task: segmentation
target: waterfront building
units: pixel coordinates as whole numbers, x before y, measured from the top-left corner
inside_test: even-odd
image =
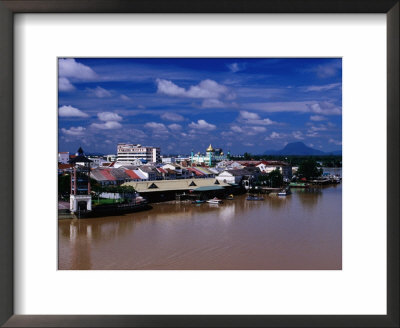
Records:
[[[239,169],[225,170],[219,174],[216,178],[218,181],[231,184],[238,184],[242,185],[247,189],[251,187],[251,185],[252,181],[258,178],[258,177],[261,173],[259,169],[254,167],[245,167],[247,168]]]
[[[277,169],[278,170],[280,171],[282,175],[285,180],[291,180],[292,178],[292,166],[288,163],[280,161],[264,161],[255,166],[260,169],[260,171],[265,173],[269,173]]]
[[[146,163],[150,162],[157,163],[161,162],[160,157],[160,147],[144,146],[137,144],[119,143],[117,147],[117,161],[119,162],[130,163],[137,159],[142,161]]]
[[[69,164],[69,152],[59,152],[58,155],[58,163],[65,164]]]
[[[193,151],[191,152],[190,161],[192,165],[200,165],[204,164],[210,167],[215,165],[218,162],[222,161],[227,160],[229,156],[229,151],[227,156],[222,152],[222,148],[218,148],[214,149],[211,144],[210,144],[206,151],[205,155],[199,152],[195,155]]]
[[[151,202],[174,200],[178,197],[192,197],[201,198],[203,197],[207,199],[216,196],[222,197],[225,194],[231,193],[232,188],[229,184],[217,181],[215,178],[209,178],[207,179],[189,179],[167,180],[136,182],[128,182],[123,185],[131,186],[144,197]]]
[[[91,161],[85,156],[83,151],[81,147],[80,147],[77,152],[76,156],[69,161],[72,166],[71,184],[70,201],[70,211],[73,213],[87,212],[92,210],[92,204],[90,184],[90,165]]]

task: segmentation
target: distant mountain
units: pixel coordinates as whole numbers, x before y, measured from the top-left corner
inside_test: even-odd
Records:
[[[335,150],[337,151],[326,152],[327,155],[340,155],[341,157],[342,153],[342,150]]]
[[[264,152],[264,155],[299,155],[306,156],[327,155],[341,155],[341,150],[336,151],[332,152],[324,152],[307,146],[302,142],[294,142],[292,143],[288,143],[283,149],[279,150],[268,150]]]

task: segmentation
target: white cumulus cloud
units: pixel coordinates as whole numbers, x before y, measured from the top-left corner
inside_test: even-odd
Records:
[[[192,98],[205,98],[203,99],[213,98],[215,99],[223,97],[230,100],[235,98],[235,95],[229,91],[229,90],[226,86],[219,84],[215,81],[208,79],[202,81],[197,85],[191,86],[187,89],[178,86],[171,81],[162,79],[156,79],[157,87],[157,92],[163,94],[171,96],[176,96]]]
[[[265,138],[265,140],[270,140],[282,138],[284,137],[284,135],[280,133],[273,131],[270,135]]]
[[[130,101],[131,99],[131,98],[123,94],[122,95],[121,93],[120,98],[125,101]]]
[[[171,130],[176,131],[182,129],[182,126],[178,124],[174,124],[176,123],[172,124],[168,125],[168,126]]]
[[[342,145],[342,142],[340,140],[336,140],[331,138],[330,140],[329,138],[329,143],[332,143],[336,145]]]
[[[216,125],[212,124],[209,123],[204,120],[200,119],[202,120],[198,120],[197,123],[193,122],[190,123],[189,126],[191,128],[199,130],[204,130],[209,131],[214,130],[216,129]]]
[[[121,121],[122,119],[123,118],[119,115],[115,113],[111,112],[101,112],[97,114],[98,118],[102,121]]]
[[[74,107],[67,105],[69,106],[64,106],[61,106],[58,111],[60,117],[88,117],[89,115]]]
[[[232,63],[227,65],[227,66],[231,72],[235,73],[243,70],[247,67],[246,66],[244,63],[239,63],[236,62]]]
[[[322,121],[327,119],[323,116],[319,115],[312,115],[311,117],[310,115],[310,120],[315,121]]]
[[[75,88],[73,84],[66,78],[64,77],[60,77],[58,81],[58,87],[59,91],[70,91],[75,90]]]
[[[236,125],[235,125],[231,127],[231,130],[237,133],[241,133],[243,132],[242,128]]]
[[[238,121],[241,122],[251,125],[270,125],[278,123],[267,118],[263,119],[256,113],[254,113],[246,111],[240,111],[240,115],[239,116]]]
[[[89,80],[93,79],[97,77],[96,73],[88,66],[85,65],[81,63],[76,62],[76,60],[72,58],[68,58],[66,59],[59,59],[59,77],[73,78],[81,80]]]
[[[99,86],[95,87],[97,88],[91,89],[89,87],[88,91],[95,96],[99,98],[102,98],[111,97],[111,92]]]
[[[165,125],[161,123],[151,122],[149,122],[144,125],[145,127],[157,130],[167,130]]]
[[[240,117],[247,120],[256,120],[260,119],[259,115],[255,113],[253,113],[246,111],[240,111]]]
[[[92,123],[91,126],[92,128],[104,130],[117,129],[121,128],[122,126],[119,122],[113,121],[106,121],[108,122],[100,123]]]
[[[249,135],[254,135],[260,133],[266,132],[266,128],[261,126],[252,126],[254,127],[250,127],[246,129],[246,133]]]
[[[172,121],[176,122],[183,121],[184,119],[184,117],[180,115],[175,113],[168,112],[161,115],[161,118],[168,121]]]
[[[294,131],[292,134],[294,138],[300,140],[304,139],[303,135],[301,131]]]
[[[71,136],[79,136],[83,135],[86,129],[86,128],[80,126],[78,127],[71,127],[68,129],[62,128],[61,131],[65,134]]]
[[[266,112],[289,112],[310,113],[322,115],[340,115],[342,111],[340,107],[330,102],[302,101],[297,102],[279,102],[257,103],[250,103],[245,105],[251,109]]]
[[[321,91],[325,91],[340,87],[341,87],[341,83],[334,83],[330,84],[317,86],[309,86],[305,88],[305,91],[308,92],[312,92],[312,91],[316,92]]]

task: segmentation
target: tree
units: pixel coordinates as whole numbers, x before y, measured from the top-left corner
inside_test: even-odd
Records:
[[[256,180],[255,185],[259,186],[264,185],[268,185],[269,183],[269,178],[268,174],[260,174],[257,178],[257,182]]]
[[[243,156],[244,158],[244,160],[251,160],[252,156],[250,153],[245,152]]]
[[[300,164],[298,169],[298,173],[297,173],[299,177],[303,177],[307,179],[309,179],[313,177],[318,177],[322,175],[322,170],[318,168],[317,162],[313,159],[307,159]]]
[[[67,197],[70,193],[70,175],[68,174],[64,174],[66,175],[59,175],[58,178],[58,191],[59,197]]]
[[[268,178],[270,182],[271,187],[276,188],[278,188],[282,186],[283,184],[283,177],[279,169],[276,169],[274,170],[268,174]]]

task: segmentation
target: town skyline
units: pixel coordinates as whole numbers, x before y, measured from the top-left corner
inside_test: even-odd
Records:
[[[268,59],[251,58],[185,59],[180,58],[152,59],[119,58],[115,59],[59,58],[59,151],[75,152],[81,146],[93,153],[116,153],[116,144],[125,142],[160,147],[162,154],[187,154],[193,151],[204,151],[210,143],[232,153],[244,153],[261,154],[266,150],[283,148],[287,143],[300,141],[310,147],[327,152],[341,149],[342,135],[342,71],[341,58],[287,59],[272,58]]]

